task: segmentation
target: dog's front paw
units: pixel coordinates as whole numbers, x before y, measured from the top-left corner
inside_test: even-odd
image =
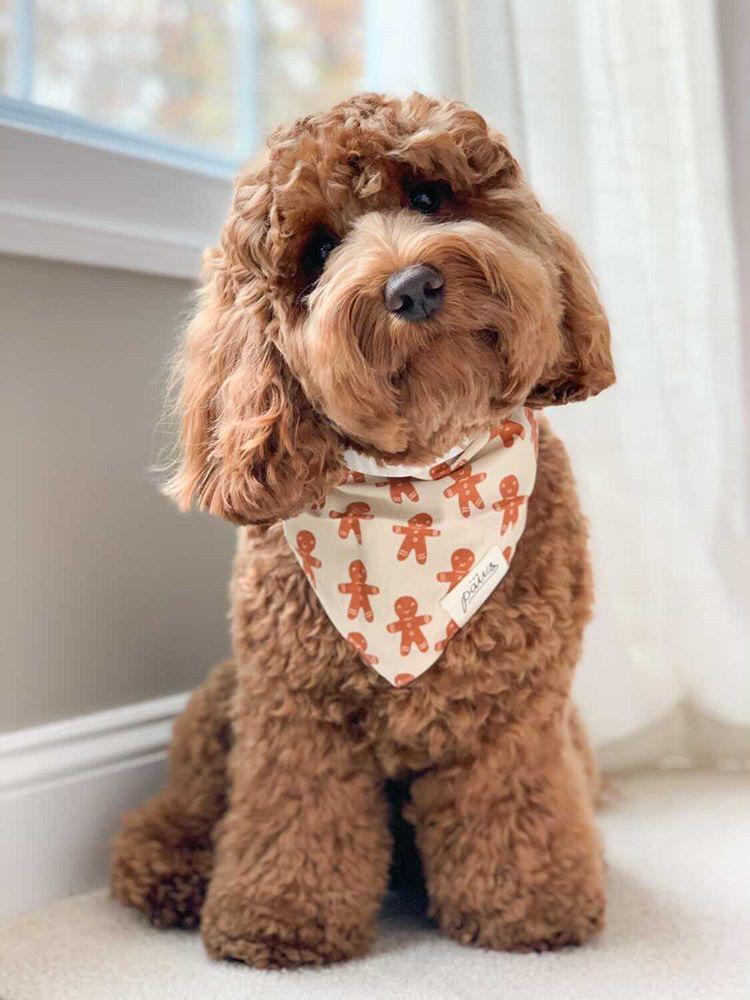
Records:
[[[372,938],[372,926],[365,918],[360,924],[355,920],[349,908],[342,906],[339,911],[332,903],[326,910],[325,901],[293,902],[283,899],[263,901],[224,895],[211,896],[204,909],[201,934],[207,951],[212,958],[238,961],[263,969],[277,969],[308,965],[321,965],[352,958],[365,952]]]
[[[455,906],[437,907],[433,913],[444,933],[460,943],[498,950],[521,952],[545,952],[572,945],[582,945],[604,926],[605,904],[603,895],[577,901],[577,905],[566,905],[558,899],[548,901],[548,906],[540,899],[527,906],[520,900],[503,911],[489,909],[485,912],[468,913]]]
[[[111,890],[113,897],[124,905],[143,911],[154,926],[160,928],[197,928],[200,923],[202,907],[213,862],[213,854],[209,840],[182,836],[179,828],[170,826],[166,821],[160,825],[146,809],[132,815],[114,842],[111,872]]]

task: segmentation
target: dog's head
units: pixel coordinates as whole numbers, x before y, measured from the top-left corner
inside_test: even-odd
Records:
[[[481,116],[460,105],[415,95],[404,101],[364,94],[271,135],[268,160],[259,171],[240,177],[219,247],[206,254],[206,283],[179,362],[182,458],[168,489],[184,508],[193,502],[242,524],[289,517],[320,497],[341,475],[341,454],[347,446],[399,464],[427,462],[506,415],[519,404],[537,407],[587,398],[614,382],[607,323],[587,268],[574,244],[540,208],[501,136],[490,131]]]

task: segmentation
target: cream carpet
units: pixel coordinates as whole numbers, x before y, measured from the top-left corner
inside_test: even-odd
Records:
[[[111,903],[103,892],[72,898],[0,927],[0,999],[5,1000],[255,1000],[423,1000],[472,1000],[507,997],[516,1000],[748,1000],[750,996],[750,783],[747,775],[722,773],[662,773],[618,779],[619,800],[601,814],[609,864],[609,922],[600,940],[583,948],[542,955],[506,955],[465,948],[444,939],[422,919],[391,909],[383,918],[377,944],[370,956],[344,965],[291,972],[260,972],[237,964],[218,964],[206,959],[197,934],[153,931],[138,915]]]

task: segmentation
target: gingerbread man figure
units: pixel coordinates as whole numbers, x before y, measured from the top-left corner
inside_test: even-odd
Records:
[[[388,480],[375,483],[377,487],[389,487],[391,500],[397,504],[401,504],[404,496],[408,499],[414,502],[418,502],[420,498],[413,480],[407,477],[399,477]]]
[[[447,475],[451,470],[451,466],[449,462],[444,461],[430,468],[429,470],[431,479],[436,480],[440,479]]]
[[[418,564],[425,564],[427,557],[426,541],[427,537],[438,537],[441,533],[439,529],[432,528],[433,520],[432,515],[425,513],[418,513],[409,518],[407,525],[394,525],[392,529],[394,533],[405,535],[396,558],[403,562],[413,551]]]
[[[368,642],[362,633],[356,632],[351,632],[345,637],[351,646],[360,656],[364,661],[370,665],[374,665],[380,663],[379,658],[375,655],[367,652]]]
[[[515,438],[523,439],[525,432],[523,425],[510,419],[507,419],[498,426],[492,428],[490,434],[490,440],[500,438],[505,448],[509,448],[513,445]]]
[[[519,482],[516,476],[511,474],[504,477],[500,484],[500,494],[502,499],[492,504],[494,510],[503,512],[503,519],[501,525],[501,535],[505,534],[508,529],[517,523],[520,509],[528,497],[518,495]]]
[[[477,489],[477,485],[486,479],[486,473],[472,473],[470,464],[467,464],[449,473],[455,483],[443,491],[443,495],[448,499],[457,497],[461,514],[464,518],[470,516],[470,504],[479,509],[484,509],[484,503]]]
[[[337,519],[341,522],[338,529],[338,534],[341,539],[347,538],[349,534],[353,533],[358,543],[362,544],[361,526],[360,521],[373,519],[370,506],[365,502],[357,501],[348,504],[344,512],[334,511],[329,511],[329,518]]]
[[[469,549],[461,548],[455,550],[451,556],[451,570],[447,570],[437,573],[436,577],[438,581],[448,583],[450,591],[464,578],[471,568],[475,560],[474,553]]]
[[[422,652],[427,652],[429,647],[421,628],[432,620],[432,615],[417,615],[418,603],[414,597],[406,595],[398,598],[394,604],[394,610],[397,616],[397,620],[387,625],[388,632],[393,634],[401,632],[400,651],[401,656],[407,656],[414,644]]]
[[[347,613],[348,618],[355,619],[361,610],[367,622],[373,622],[373,613],[370,603],[370,595],[374,595],[380,592],[378,587],[367,583],[367,572],[364,563],[360,560],[351,561],[349,568],[350,582],[338,584],[339,593],[350,595],[350,601]]]
[[[348,483],[365,483],[365,475],[361,472],[344,469],[342,476],[339,482],[339,485],[344,485]]]
[[[444,651],[449,641],[459,630],[458,624],[454,621],[450,620],[447,627],[445,638],[438,641],[435,645],[435,650],[440,652]]]
[[[297,552],[300,558],[303,571],[313,584],[315,583],[315,577],[314,570],[321,567],[321,561],[316,557],[312,555],[316,545],[316,539],[313,533],[308,530],[302,530],[297,533],[296,540]]]
[[[394,679],[394,683],[396,687],[404,687],[411,683],[415,678],[413,674],[409,673],[398,673]]]

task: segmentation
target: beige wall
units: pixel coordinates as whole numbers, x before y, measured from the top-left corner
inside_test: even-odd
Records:
[[[229,526],[200,515],[180,515],[158,492],[148,468],[156,460],[154,430],[160,410],[165,360],[190,299],[190,286],[180,281],[0,255],[0,362],[3,489],[0,493],[3,571],[0,575],[0,732],[175,692],[197,684],[212,662],[227,653],[226,591],[234,534]]]

